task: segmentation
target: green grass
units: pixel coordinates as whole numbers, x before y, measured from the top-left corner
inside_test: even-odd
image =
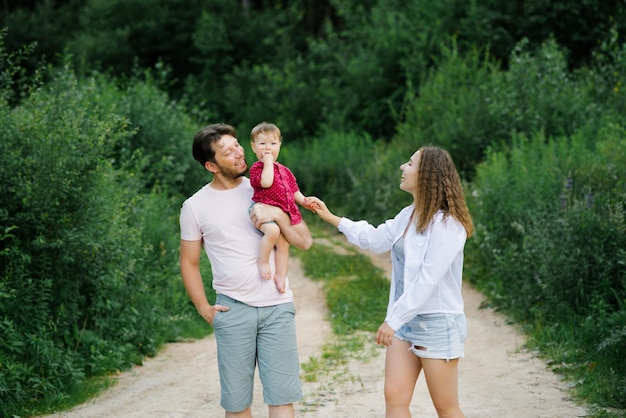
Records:
[[[37,416],[62,411],[68,410],[73,407],[86,402],[98,396],[104,391],[117,383],[113,376],[99,376],[86,379],[75,385],[63,396],[59,396],[41,399],[34,404],[23,406],[20,416]]]
[[[331,327],[335,333],[341,335],[349,334],[358,331],[375,332],[384,319],[388,300],[389,282],[380,268],[374,266],[367,257],[349,245],[343,244],[341,239],[332,239],[332,234],[322,227],[312,226],[313,233],[318,239],[318,243],[313,245],[308,251],[302,251],[292,248],[292,254],[300,259],[306,276],[317,281],[322,281],[330,314]],[[334,246],[319,244],[319,238],[330,238]],[[337,253],[337,247],[341,247],[341,254]]]
[[[384,320],[388,299],[389,281],[380,268],[374,266],[368,258],[338,236],[336,230],[311,222],[310,227],[315,238],[315,243],[309,250],[303,251],[292,248],[292,255],[300,259],[305,275],[312,280],[323,282],[323,287],[329,310],[329,317],[334,336],[323,348],[320,356],[310,357],[308,361],[302,364],[303,380],[307,382],[320,381],[321,377],[331,375],[332,379],[349,378],[340,368],[351,359],[366,361],[372,357],[380,354],[376,351],[365,350],[367,339],[373,339],[373,334]]]
[[[321,356],[311,357],[304,363],[301,366],[303,373],[302,377],[305,382],[312,382],[319,381],[322,374],[327,374],[346,364],[350,358],[360,358],[366,361],[369,357],[361,355],[365,347],[365,342],[367,338],[371,338],[371,335],[362,333],[357,333],[339,338],[334,338],[329,342],[324,345]]]
[[[578,400],[590,405],[591,413],[590,417],[597,418],[626,418],[626,410],[598,406],[601,400],[612,399],[615,404],[619,403],[620,399],[614,398],[624,392],[622,385],[623,379],[616,370],[600,370],[607,367],[602,363],[594,360],[596,353],[589,349],[594,345],[580,346],[581,339],[577,335],[580,331],[579,325],[565,321],[553,326],[535,326],[525,328],[528,337],[527,344],[529,348],[538,350],[552,371],[562,376],[567,386],[571,389]]]

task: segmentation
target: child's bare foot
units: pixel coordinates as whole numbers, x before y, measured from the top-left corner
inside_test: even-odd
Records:
[[[262,278],[266,280],[271,280],[272,278],[271,268],[269,262],[264,262],[258,261],[258,266],[259,272]]]
[[[284,293],[285,291],[285,277],[281,275],[277,274],[274,276],[274,280],[279,293]]]

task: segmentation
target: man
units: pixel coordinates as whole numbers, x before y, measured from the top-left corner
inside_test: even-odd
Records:
[[[296,339],[293,294],[287,285],[283,294],[278,291],[273,280],[261,279],[257,265],[261,233],[255,226],[265,222],[276,221],[288,241],[297,248],[308,249],[312,243],[310,232],[300,235],[292,229],[289,216],[277,207],[256,204],[249,215],[253,190],[246,175],[248,169],[245,159],[244,150],[237,140],[234,127],[224,124],[211,124],[196,133],[193,140],[193,157],[214,176],[211,181],[183,203],[180,216],[181,239],[180,250],[180,268],[184,285],[198,312],[214,329],[216,338],[221,389],[221,403],[227,418],[250,418],[255,367],[257,363],[270,418],[294,418],[293,403],[302,397]],[[207,300],[199,266],[203,246],[212,266],[213,286],[217,294],[216,303],[211,306]]]

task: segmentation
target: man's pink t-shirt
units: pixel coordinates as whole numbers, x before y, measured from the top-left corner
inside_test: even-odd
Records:
[[[274,180],[272,186],[264,189],[261,185],[261,175],[264,165],[262,161],[257,161],[250,167],[250,183],[254,189],[254,193],[252,199],[253,201],[279,207],[290,216],[292,225],[298,224],[302,221],[302,217],[295,200],[294,194],[299,191],[296,179],[292,172],[285,166],[277,162],[273,162],[274,170]]]
[[[263,235],[250,220],[248,210],[252,202],[251,198],[253,190],[248,179],[243,177],[241,184],[233,189],[223,190],[215,190],[210,184],[206,185],[183,203],[180,215],[181,240],[196,241],[202,240],[204,249],[211,265],[213,287],[218,294],[223,294],[248,305],[257,307],[270,306],[293,301],[293,292],[289,288],[283,293],[279,293],[273,280],[265,280],[260,276],[257,264],[260,244]],[[270,259],[270,264],[274,267],[274,255]]]

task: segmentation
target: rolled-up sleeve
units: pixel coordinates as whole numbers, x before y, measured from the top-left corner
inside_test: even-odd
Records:
[[[404,209],[400,212],[392,219],[388,220],[376,227],[365,221],[353,221],[347,218],[342,218],[338,226],[338,230],[345,235],[349,242],[363,249],[367,249],[378,253],[382,253],[390,250],[394,242],[402,233],[408,224],[412,210],[412,205]]]

